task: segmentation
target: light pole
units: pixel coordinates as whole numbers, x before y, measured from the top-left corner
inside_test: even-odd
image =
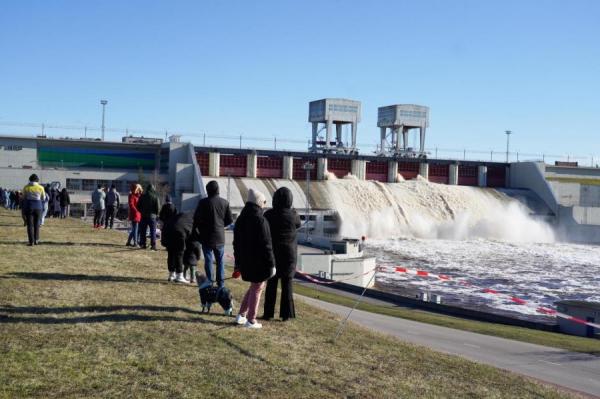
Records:
[[[306,204],[305,227],[305,235],[307,242],[309,235],[310,231],[309,226],[310,214],[309,216],[310,208],[310,173],[314,168],[314,164],[310,163],[311,162],[307,162],[303,164],[303,168],[306,172],[307,191],[306,198]]]
[[[506,154],[506,163],[510,162],[509,161],[509,141],[510,136],[512,133],[512,131],[508,130],[505,131],[507,139]]]
[[[100,102],[102,106],[102,123],[101,127],[102,139],[103,142],[105,139],[105,107],[107,103],[107,100],[101,100]]]

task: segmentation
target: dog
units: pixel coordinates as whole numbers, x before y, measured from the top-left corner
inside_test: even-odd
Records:
[[[225,315],[229,316],[233,316],[233,302],[230,290],[226,287],[215,287],[212,283],[203,273],[196,272],[196,279],[199,291],[201,306],[201,313],[210,313],[211,306],[215,303],[219,303],[223,310]]]

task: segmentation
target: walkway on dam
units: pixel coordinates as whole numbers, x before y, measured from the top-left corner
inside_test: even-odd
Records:
[[[600,357],[506,339],[417,322],[394,317],[355,310],[350,316],[349,321],[378,332],[391,335],[407,342],[425,346],[431,349],[458,356],[526,376],[600,398]],[[343,317],[347,315],[350,308],[298,295],[299,299],[309,304]]]

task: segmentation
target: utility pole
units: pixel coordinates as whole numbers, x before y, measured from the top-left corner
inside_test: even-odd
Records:
[[[107,100],[101,100],[100,102],[102,106],[102,123],[101,127],[102,141],[106,140],[105,139],[105,107],[107,103]]]
[[[509,161],[509,148],[510,136],[512,133],[512,131],[508,130],[506,130],[505,133],[507,138],[506,155],[506,163],[510,162]]]

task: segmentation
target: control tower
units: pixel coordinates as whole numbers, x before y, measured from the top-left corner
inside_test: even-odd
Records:
[[[326,153],[332,152],[337,153],[357,153],[356,145],[357,125],[360,121],[361,117],[361,102],[352,100],[337,98],[327,98],[309,102],[309,120],[312,124],[312,145],[310,149],[313,152],[322,151]],[[347,124],[351,124],[351,141],[345,143],[342,138],[342,127]],[[332,125],[335,125],[336,134],[335,139],[332,138]],[[325,138],[319,138],[319,133],[325,128]],[[319,124],[325,124],[320,128]]]
[[[426,157],[425,148],[425,137],[426,129],[429,125],[429,107],[411,104],[395,104],[397,105],[386,106],[378,108],[378,121],[377,125],[381,130],[381,138],[380,155],[415,157]],[[420,132],[420,145],[418,151],[408,147],[408,136],[409,130],[418,128]]]

